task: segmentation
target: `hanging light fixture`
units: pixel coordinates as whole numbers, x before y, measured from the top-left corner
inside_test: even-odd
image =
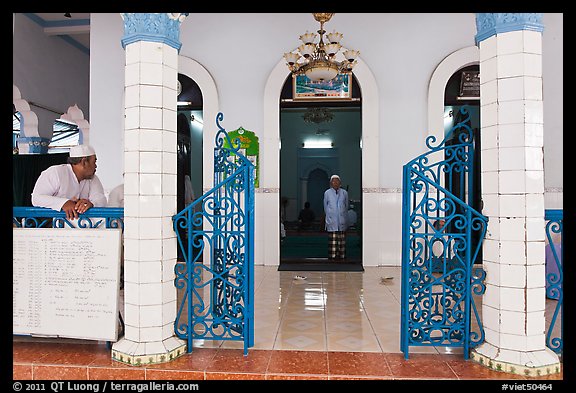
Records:
[[[289,69],[295,75],[306,75],[311,81],[328,81],[333,79],[340,73],[351,73],[353,68],[357,63],[356,59],[360,51],[352,50],[347,50],[343,52],[345,59],[340,62],[335,59],[337,54],[341,48],[340,41],[343,35],[335,31],[326,35],[327,41],[324,43],[324,23],[330,20],[334,13],[313,13],[314,19],[320,23],[319,36],[319,42],[315,43],[318,34],[308,32],[300,37],[303,43],[298,47],[299,53],[290,52],[284,54]],[[302,56],[304,58],[302,62],[298,62]]]
[[[332,122],[334,114],[328,108],[322,107],[311,107],[313,108],[308,108],[305,112],[302,117],[305,122],[312,122],[318,124],[325,122]]]

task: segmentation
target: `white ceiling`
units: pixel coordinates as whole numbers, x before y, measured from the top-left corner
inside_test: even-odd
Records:
[[[63,15],[65,13],[37,13],[33,14],[40,19],[40,23],[44,30],[45,34],[50,35],[54,35],[66,36],[79,44],[89,50],[90,46],[90,13],[70,13],[71,17],[69,18]]]

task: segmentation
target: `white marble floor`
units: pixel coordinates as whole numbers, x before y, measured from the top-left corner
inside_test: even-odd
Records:
[[[400,267],[365,267],[365,272],[303,272],[279,271],[273,266],[255,266],[254,337],[254,349],[320,351],[343,351],[400,353]],[[460,349],[451,349],[428,347],[411,347],[410,353],[461,353]],[[207,342],[194,344],[208,347],[219,346],[223,348],[242,348],[242,343],[232,341],[218,342]],[[304,275],[305,279],[297,278]]]

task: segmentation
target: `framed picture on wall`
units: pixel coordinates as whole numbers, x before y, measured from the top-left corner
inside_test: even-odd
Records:
[[[352,97],[352,73],[348,74],[339,74],[333,79],[329,81],[312,81],[304,75],[293,75],[293,96],[294,100],[308,100],[321,99],[350,100]]]

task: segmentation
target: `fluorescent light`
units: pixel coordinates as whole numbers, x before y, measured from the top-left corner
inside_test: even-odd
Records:
[[[177,101],[177,105],[181,106],[185,106],[190,105],[193,103],[190,101]]]
[[[316,139],[312,140],[308,140],[304,141],[303,146],[303,148],[332,148],[333,146],[332,140],[328,139],[323,139],[317,140],[319,139]]]

